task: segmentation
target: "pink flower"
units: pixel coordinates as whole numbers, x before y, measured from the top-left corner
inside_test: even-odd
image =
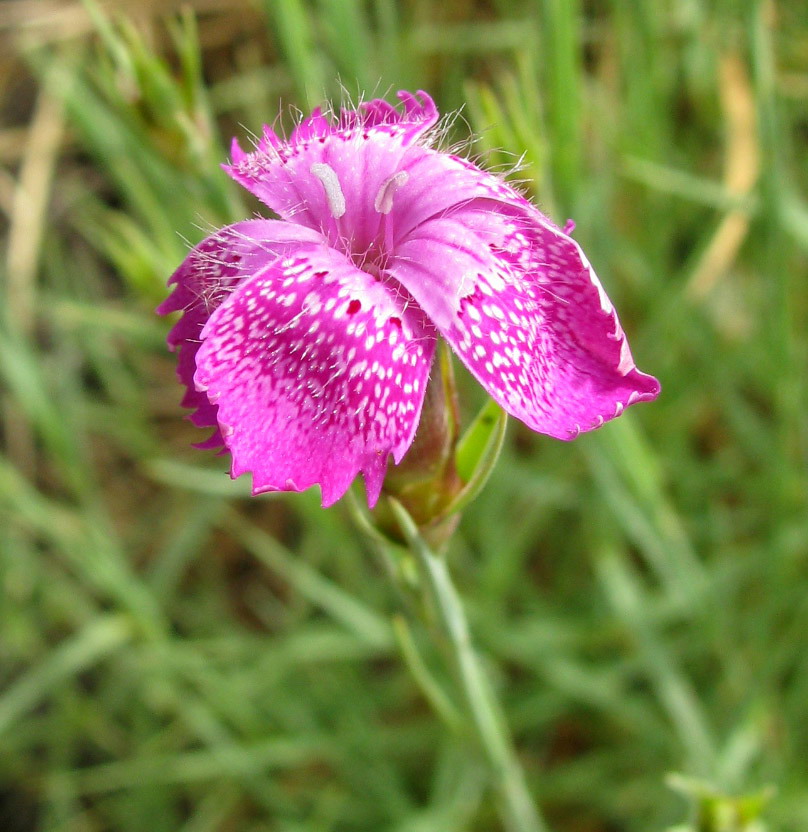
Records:
[[[319,483],[324,507],[338,501],[361,470],[371,506],[378,500],[390,453],[398,464],[412,443],[418,424],[437,339],[441,335],[496,402],[535,431],[565,440],[599,426],[635,402],[657,397],[658,381],[638,371],[612,305],[578,244],[506,183],[464,159],[430,147],[430,132],[439,115],[429,95],[399,92],[402,110],[378,99],[328,118],[317,109],[284,141],[267,127],[254,153],[246,154],[234,140],[228,173],[278,215],[280,220],[252,219],[221,229],[194,248],[169,281],[175,288],[158,312],[185,312],[168,337],[170,348],[179,348],[178,376],[187,389],[183,402],[196,425],[217,428],[204,447],[226,446],[232,456],[232,477],[252,471],[253,491],[302,490]]]

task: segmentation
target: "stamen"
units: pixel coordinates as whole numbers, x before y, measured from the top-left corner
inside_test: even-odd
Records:
[[[394,195],[397,189],[405,184],[409,178],[407,171],[399,171],[387,179],[381,186],[375,198],[374,205],[375,210],[380,213],[386,215],[390,213],[392,209]]]
[[[329,208],[332,215],[336,220],[344,215],[346,210],[346,202],[336,173],[330,165],[323,163],[313,163],[310,168],[311,173],[320,180],[324,188]]]

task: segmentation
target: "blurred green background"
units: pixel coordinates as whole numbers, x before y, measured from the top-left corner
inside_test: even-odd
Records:
[[[752,830],[741,821],[698,820],[667,775],[677,771],[732,796],[777,789],[764,815],[766,830],[808,830],[808,555],[806,382],[808,226],[808,21],[803,3],[730,0],[441,0],[195,0],[186,3],[13,0],[0,4],[0,226],[3,235],[0,346],[0,824],[1,832],[241,832],[452,832],[499,829],[480,764],[438,722],[401,661],[390,622],[399,603],[370,547],[355,533],[344,505],[323,512],[314,493],[248,499],[248,481],[230,482],[225,459],[189,447],[206,436],[182,419],[173,360],[163,345],[169,322],[153,316],[171,270],[208,230],[257,210],[219,168],[232,134],[247,140],[284,107],[284,123],[326,98],[424,87],[445,111],[461,110],[450,133],[496,170],[523,160],[518,178],[556,222],[576,219],[576,234],[618,308],[640,368],[661,377],[662,397],[567,445],[512,425],[497,471],[450,545],[450,564],[466,599],[476,642],[501,696],[532,791],[558,832],[646,832],[674,827],[709,832]],[[469,384],[467,413],[482,400]]]

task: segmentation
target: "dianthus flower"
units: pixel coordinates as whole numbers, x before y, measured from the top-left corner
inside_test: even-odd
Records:
[[[400,109],[378,99],[328,117],[317,109],[284,140],[267,127],[254,152],[245,153],[234,140],[228,173],[281,218],[245,220],[215,232],[193,249],[171,278],[175,290],[157,311],[184,313],[167,338],[171,349],[179,348],[178,376],[187,389],[183,402],[195,424],[217,429],[203,447],[226,447],[232,457],[232,477],[252,471],[254,491],[302,490],[319,483],[325,507],[338,500],[361,470],[371,506],[378,500],[390,454],[398,464],[411,445],[418,425],[438,336],[442,337],[500,407],[533,430],[567,440],[618,415],[630,404],[657,396],[658,381],[637,370],[612,305],[578,244],[504,181],[464,159],[429,146],[439,114],[428,94],[399,92]]]

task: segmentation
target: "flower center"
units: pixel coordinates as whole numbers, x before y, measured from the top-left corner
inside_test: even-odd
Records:
[[[347,210],[346,199],[336,171],[327,163],[313,163],[309,170],[322,184],[330,217],[323,224],[322,229],[333,245],[348,255],[358,268],[378,276],[385,270],[388,258],[394,243],[394,220],[393,203],[396,192],[409,181],[409,174],[405,171],[398,171],[387,178],[378,189],[373,204],[375,215],[370,214],[363,223],[360,218],[361,212],[347,218],[350,222],[341,221]]]

